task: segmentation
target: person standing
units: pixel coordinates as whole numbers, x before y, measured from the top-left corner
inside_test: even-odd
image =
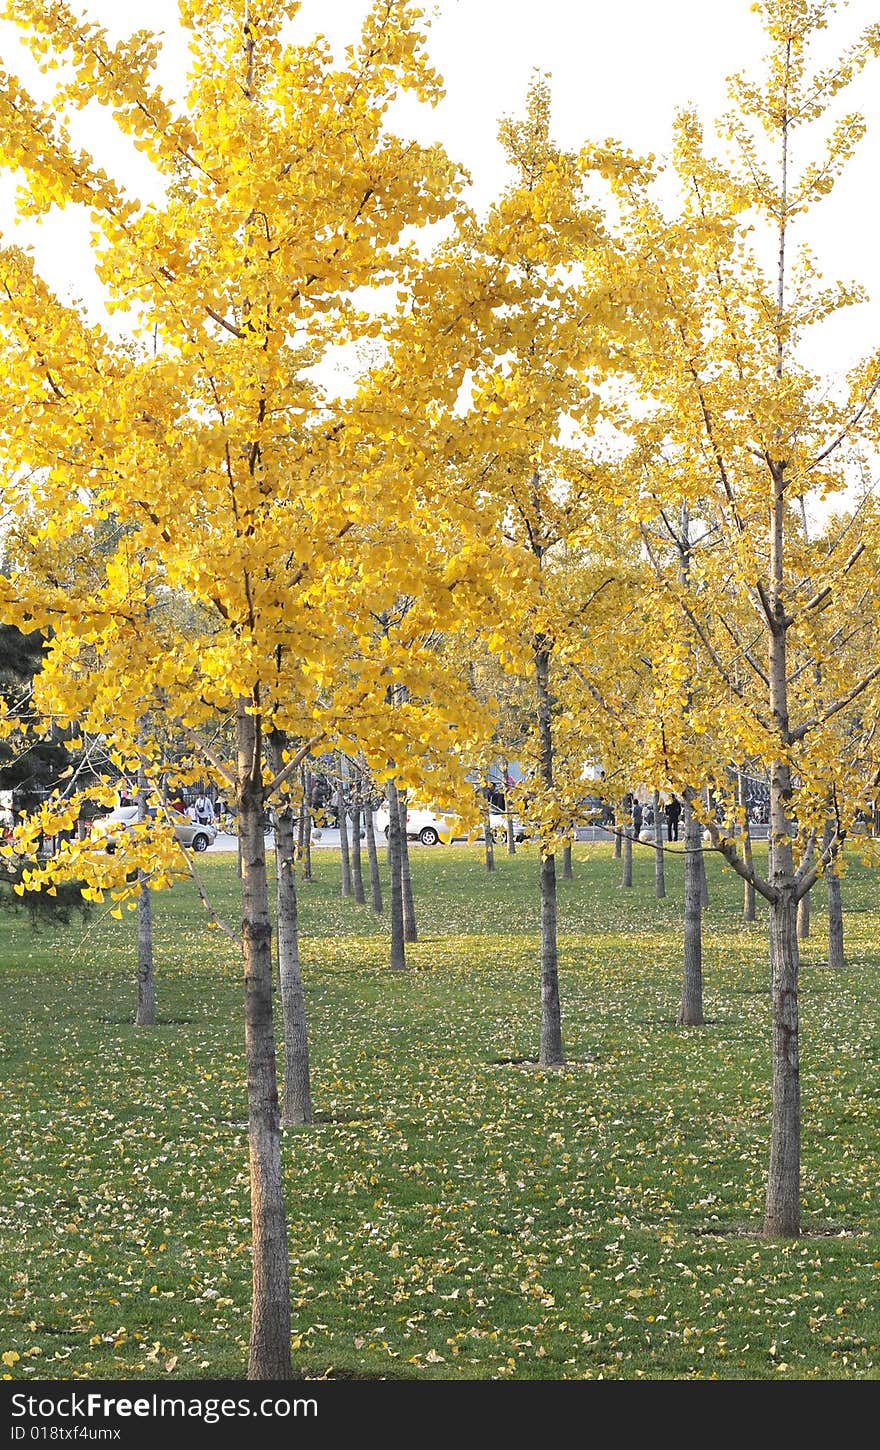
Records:
[[[632,832],[634,840],[638,840],[641,832],[643,820],[643,808],[641,802],[634,796],[632,808]]]
[[[196,819],[198,824],[205,825],[212,824],[214,817],[214,811],[211,799],[203,792],[196,798],[195,805]]]
[[[679,841],[679,824],[682,807],[677,797],[673,795],[671,799],[665,806],[665,814],[669,841]]]

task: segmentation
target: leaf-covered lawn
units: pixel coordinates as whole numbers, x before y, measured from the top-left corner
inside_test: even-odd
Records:
[[[316,883],[301,886],[302,947],[318,1122],[284,1136],[291,1247],[295,1372],[303,1377],[676,1378],[876,1378],[879,1359],[878,945],[877,877],[854,860],[844,883],[849,967],[837,974],[824,967],[824,888],[815,891],[812,937],[802,945],[803,1239],[776,1243],[759,1238],[768,1145],[770,1060],[767,949],[764,925],[740,925],[741,886],[712,859],[704,955],[706,1027],[675,1027],[680,983],[681,858],[667,858],[667,900],[655,901],[651,853],[637,852],[635,889],[623,892],[609,846],[576,847],[575,880],[560,882],[561,976],[567,1068],[538,1070],[537,868],[534,853],[497,854],[498,872],[487,878],[476,847],[413,850],[420,934],[405,975],[389,972],[384,924],[340,894],[338,853],[314,852]],[[250,1279],[241,978],[233,944],[207,924],[193,890],[179,886],[156,900],[158,1027],[134,1028],[134,921],[99,920],[33,938],[24,920],[0,917],[2,1140],[0,1220],[3,1373],[16,1378],[242,1378],[246,1370]],[[235,861],[211,856],[198,863],[223,914],[237,919]]]

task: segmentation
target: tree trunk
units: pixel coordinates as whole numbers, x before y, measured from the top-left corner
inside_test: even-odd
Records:
[[[688,794],[685,793],[683,813],[685,858],[684,869],[684,945],[682,994],[677,1020],[679,1025],[704,1025],[702,971],[702,899],[700,866],[702,859],[701,835],[702,829],[693,812]]]
[[[414,904],[408,839],[406,827],[407,821],[407,809],[406,792],[401,792],[399,797],[400,843],[400,866],[404,940],[413,943],[418,940],[418,936]]]
[[[340,753],[338,760],[338,797],[339,803],[337,816],[340,844],[341,872],[341,893],[343,897],[351,896],[353,892],[351,873],[348,829],[347,784],[347,775],[345,757]]]
[[[262,751],[260,718],[247,710],[248,702],[241,700],[237,710],[237,779],[236,800],[242,876],[242,955],[245,983],[245,1025],[253,1250],[253,1299],[248,1378],[256,1380],[287,1380],[292,1379],[289,1259],[281,1167],[280,1128],[273,1022],[271,931],[263,823]]]
[[[541,987],[542,1005],[540,1065],[546,1067],[560,1066],[564,1064],[564,1057],[561,1024],[561,1009],[558,978],[557,927],[557,907],[555,855],[549,854],[541,858]]]
[[[700,828],[697,840],[697,858],[700,886],[700,896],[701,908],[706,909],[710,904],[710,900],[704,852],[702,842],[702,828]]]
[[[738,806],[742,808],[743,822],[742,856],[747,868],[754,870],[753,855],[748,815],[748,804],[742,771],[738,771],[737,776],[736,799]],[[742,918],[744,922],[753,922],[756,918],[756,893],[752,882],[743,879],[743,909]]]
[[[563,851],[563,862],[562,875],[563,879],[572,880],[573,877],[572,844],[570,842],[565,844]]]
[[[381,916],[384,908],[375,832],[374,812],[372,806],[372,799],[366,803],[364,817],[367,849],[370,873],[371,891],[371,906],[374,914]]]
[[[628,825],[622,829],[622,871],[621,886],[630,889],[633,885],[633,850],[632,827]]]
[[[145,872],[138,870],[137,933],[137,1004],[135,1026],[154,1026],[156,1021],[154,963],[152,925],[152,900]],[[147,804],[148,786],[144,764],[142,760],[139,765],[137,801],[139,822],[145,822],[148,818]]]
[[[276,813],[275,843],[278,975],[281,1001],[284,1044],[283,1087],[281,1106],[281,1122],[285,1128],[309,1123],[313,1121],[311,1094],[307,1024],[298,945],[298,910],[294,855],[294,832],[293,809],[288,797],[280,799]],[[268,738],[272,774],[280,772],[283,764],[282,753],[285,743],[281,732],[272,732]]]
[[[753,883],[749,881],[743,881],[743,922],[752,922],[756,921],[756,893]],[[743,857],[748,868],[753,869],[753,858],[752,845],[748,821],[746,821],[743,843]]]
[[[665,866],[662,822],[659,791],[654,791],[653,796],[654,824],[655,836],[655,894],[657,899],[664,899],[666,895],[665,880]]]
[[[389,822],[388,833],[388,857],[390,881],[390,965],[393,970],[406,969],[403,906],[400,811],[398,793],[394,781],[389,781],[387,786]]]
[[[795,901],[791,884],[776,881],[779,900],[770,903],[770,929],[772,992],[773,1112],[764,1232],[767,1237],[797,1237],[800,1232],[800,1152],[801,1118],[799,1072],[798,982],[799,962]]]
[[[782,751],[770,768],[770,818],[769,831],[774,899],[769,902],[772,990],[773,1111],[764,1231],[768,1237],[797,1237],[800,1232],[800,1153],[801,1119],[799,1071],[799,956],[796,923],[796,898],[792,834],[786,810],[793,790],[791,769]],[[787,690],[787,630],[791,623],[784,588],[785,490],[785,462],[771,460],[774,493],[770,537],[769,599],[772,622],[769,638],[769,696],[773,729],[783,751],[791,744]]]
[[[296,840],[296,855],[297,861],[302,861],[304,853],[305,836],[310,824],[310,792],[307,768],[303,765],[300,771],[299,779],[300,789],[300,803],[297,821]]]
[[[491,873],[495,872],[494,844],[491,823],[490,809],[487,803],[484,819],[485,865],[486,872]]]
[[[310,770],[305,769],[303,777],[303,804],[300,816],[300,826],[298,856],[302,866],[302,880],[307,881],[312,881],[311,854],[311,830],[312,826],[311,807],[311,797],[313,778]]]
[[[359,904],[365,904],[365,892],[362,868],[361,837],[361,803],[357,797],[353,803],[352,816],[351,873],[355,901]]]
[[[155,1026],[156,1018],[151,894],[147,884],[147,874],[139,870],[138,875],[139,885],[137,907],[137,939],[138,961],[137,976],[138,988],[135,1026]]]
[[[555,856],[546,850],[546,843],[542,842],[540,883],[541,889],[541,1027],[540,1065],[544,1067],[562,1066],[564,1062],[558,971],[557,922],[557,897]],[[549,687],[550,650],[542,639],[537,639],[535,651],[535,660],[537,695],[537,713],[540,753],[540,773],[543,786],[552,791],[553,778],[552,702]]]
[[[806,892],[799,901],[797,908],[797,935],[800,940],[807,940],[810,935],[810,908],[811,892]],[[814,843],[811,835],[807,843],[802,864],[806,867],[810,866],[814,853]]]
[[[837,874],[837,850],[825,872],[825,879],[827,891],[828,940],[828,964],[830,968],[841,969],[845,966],[844,949],[844,928],[840,878]],[[835,833],[835,826],[830,822],[826,825],[822,851],[827,849],[831,839]]]
[[[506,824],[506,836],[507,854],[512,856],[516,854],[516,846],[513,814],[510,803],[509,788],[509,762],[505,759],[503,766]]]
[[[796,925],[798,940],[805,940],[809,938],[811,925],[810,916],[810,891],[802,897],[798,903]]]

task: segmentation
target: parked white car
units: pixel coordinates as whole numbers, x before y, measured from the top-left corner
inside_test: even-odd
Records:
[[[455,817],[414,805],[407,808],[407,837],[426,845],[434,845],[440,842],[447,844],[454,839],[482,840],[482,824],[476,824],[470,832],[466,831]],[[490,827],[494,844],[503,844],[507,838],[507,816],[493,811],[490,815]],[[375,812],[375,829],[388,837],[388,804],[384,804]],[[513,820],[515,841],[522,842],[525,838],[525,831],[521,820],[514,815]]]
[[[418,840],[423,845],[432,846],[441,842],[448,844],[453,838],[455,822],[453,817],[436,813],[433,810],[412,805],[407,807],[407,821],[406,830],[408,839]],[[389,814],[387,804],[383,804],[375,813],[374,822],[376,831],[383,833],[387,840],[389,832]]]
[[[490,827],[494,844],[502,845],[507,841],[507,818],[506,814],[490,811]],[[514,839],[516,843],[522,843],[526,838],[526,832],[522,820],[514,813],[512,820]]]
[[[148,810],[148,820],[153,821],[158,817],[160,821],[170,820],[175,836],[180,843],[195,852],[203,852],[215,841],[217,833],[214,825],[194,822],[176,812],[169,810],[167,816],[151,806]],[[90,836],[103,839],[106,850],[111,853],[115,851],[119,834],[138,822],[138,806],[115,807],[108,815],[98,818],[92,823]]]

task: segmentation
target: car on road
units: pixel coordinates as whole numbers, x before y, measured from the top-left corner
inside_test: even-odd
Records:
[[[437,813],[430,809],[408,804],[406,816],[406,837],[427,846],[434,846],[440,842],[447,844],[452,840],[456,823],[454,817]],[[377,809],[374,819],[375,830],[384,833],[386,840],[389,834],[389,815],[387,802]]]
[[[469,832],[456,817],[414,805],[407,808],[407,837],[424,845],[449,844],[453,839],[478,841],[482,839],[482,824],[477,824]],[[507,816],[498,812],[490,811],[490,828],[494,844],[503,844],[507,838]],[[384,834],[388,839],[388,804],[383,804],[375,813],[374,823],[376,831]],[[515,815],[513,821],[515,841],[521,843],[525,838],[526,833],[521,820]]]
[[[176,839],[185,847],[199,853],[204,851],[216,840],[217,832],[213,824],[194,823],[186,816],[171,810],[161,811],[155,807],[148,807],[147,821],[170,821]],[[106,850],[112,854],[116,849],[120,833],[138,823],[138,805],[115,808],[106,815],[98,818],[92,822],[90,836],[103,840]]]
[[[507,814],[492,810],[490,814],[490,826],[493,842],[499,846],[507,842]],[[528,837],[525,827],[519,816],[513,814],[511,818],[513,829],[514,841],[521,844]]]

